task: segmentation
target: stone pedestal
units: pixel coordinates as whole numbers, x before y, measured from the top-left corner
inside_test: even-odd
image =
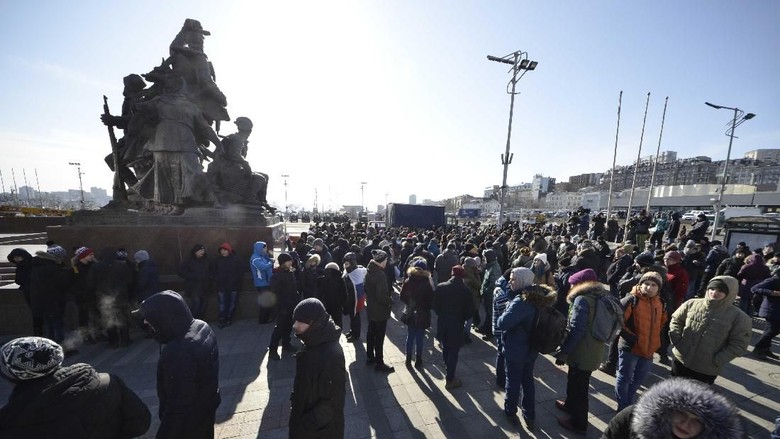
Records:
[[[47,228],[48,238],[65,248],[72,255],[73,249],[82,246],[93,248],[98,255],[104,247],[125,248],[130,258],[137,250],[147,250],[160,269],[161,278],[165,283],[174,282],[181,261],[189,257],[191,248],[196,244],[204,244],[209,258],[217,258],[219,246],[226,241],[233,247],[238,258],[246,263],[248,273],[248,262],[255,241],[265,241],[272,249],[275,241],[282,235],[282,223],[268,225],[265,218],[256,211],[248,208],[238,207],[225,209],[196,208],[187,210],[183,215],[156,215],[139,212],[118,210],[80,211],[74,214],[69,224]]]

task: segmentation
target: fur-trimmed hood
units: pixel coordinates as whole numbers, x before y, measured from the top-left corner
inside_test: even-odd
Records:
[[[631,422],[631,432],[639,438],[672,437],[671,428],[671,418],[674,411],[684,411],[698,416],[704,426],[703,431],[695,438],[700,439],[729,439],[743,437],[743,428],[737,408],[723,396],[713,391],[704,384],[691,380],[680,378],[673,378],[657,383],[646,391],[635,405]]]
[[[595,281],[589,281],[573,286],[571,289],[566,299],[568,303],[573,303],[576,298],[580,295],[589,294],[595,294],[599,295],[604,293],[606,290],[603,284],[599,282]]]
[[[555,305],[557,294],[555,290],[546,285],[535,284],[524,288],[522,291],[522,299],[538,308],[542,308]]]

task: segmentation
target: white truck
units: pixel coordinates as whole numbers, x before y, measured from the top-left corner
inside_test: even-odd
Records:
[[[756,216],[762,216],[761,208],[755,207],[726,207],[720,210],[720,220],[725,221],[731,218],[737,217]]]

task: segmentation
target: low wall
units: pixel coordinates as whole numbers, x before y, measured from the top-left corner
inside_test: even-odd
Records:
[[[66,224],[67,218],[65,217],[0,217],[0,233],[8,234],[23,233],[34,233],[44,231],[47,227],[52,226],[62,225]]]

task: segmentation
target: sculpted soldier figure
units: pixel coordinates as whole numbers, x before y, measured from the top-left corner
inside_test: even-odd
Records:
[[[187,88],[187,94],[194,103],[202,110],[209,125],[214,121],[225,121],[230,120],[226,107],[227,103],[226,98],[215,82],[215,74],[213,66],[203,50],[204,36],[211,34],[206,31],[198,20],[186,19],[180,31],[169,46],[170,54],[169,62],[174,73],[184,78]]]
[[[249,164],[245,159],[248,149],[248,138],[252,131],[253,124],[248,117],[239,117],[234,120],[239,132],[227,136],[221,140],[223,147],[216,156],[214,162],[209,165],[208,174],[211,181],[221,189],[220,199],[226,201],[260,205],[270,211],[275,211],[267,204],[266,197],[268,174],[253,172]]]
[[[173,74],[166,77],[163,95],[138,105],[142,111],[154,116],[158,119],[155,135],[146,146],[153,155],[153,163],[151,168],[138,182],[133,189],[144,198],[159,203],[175,205],[210,203],[216,201],[213,188],[202,168],[198,154],[204,152],[208,140],[214,143],[219,151],[222,147],[221,142],[202,115],[200,108],[191,102],[185,93],[185,84],[183,78]]]
[[[124,137],[117,142],[118,148],[117,152],[120,178],[122,183],[131,186],[137,183],[137,175],[143,175],[148,169],[151,163],[151,158],[149,154],[145,154],[144,146],[153,132],[153,127],[142,113],[138,112],[136,105],[144,100],[144,92],[146,85],[143,79],[138,74],[131,74],[123,78],[124,86],[123,93],[124,97],[121,116],[116,116],[105,114],[101,114],[101,121],[107,126],[118,128],[124,130]],[[110,169],[114,172],[114,163],[112,153],[104,158]],[[135,169],[135,173],[130,169],[131,165]]]

